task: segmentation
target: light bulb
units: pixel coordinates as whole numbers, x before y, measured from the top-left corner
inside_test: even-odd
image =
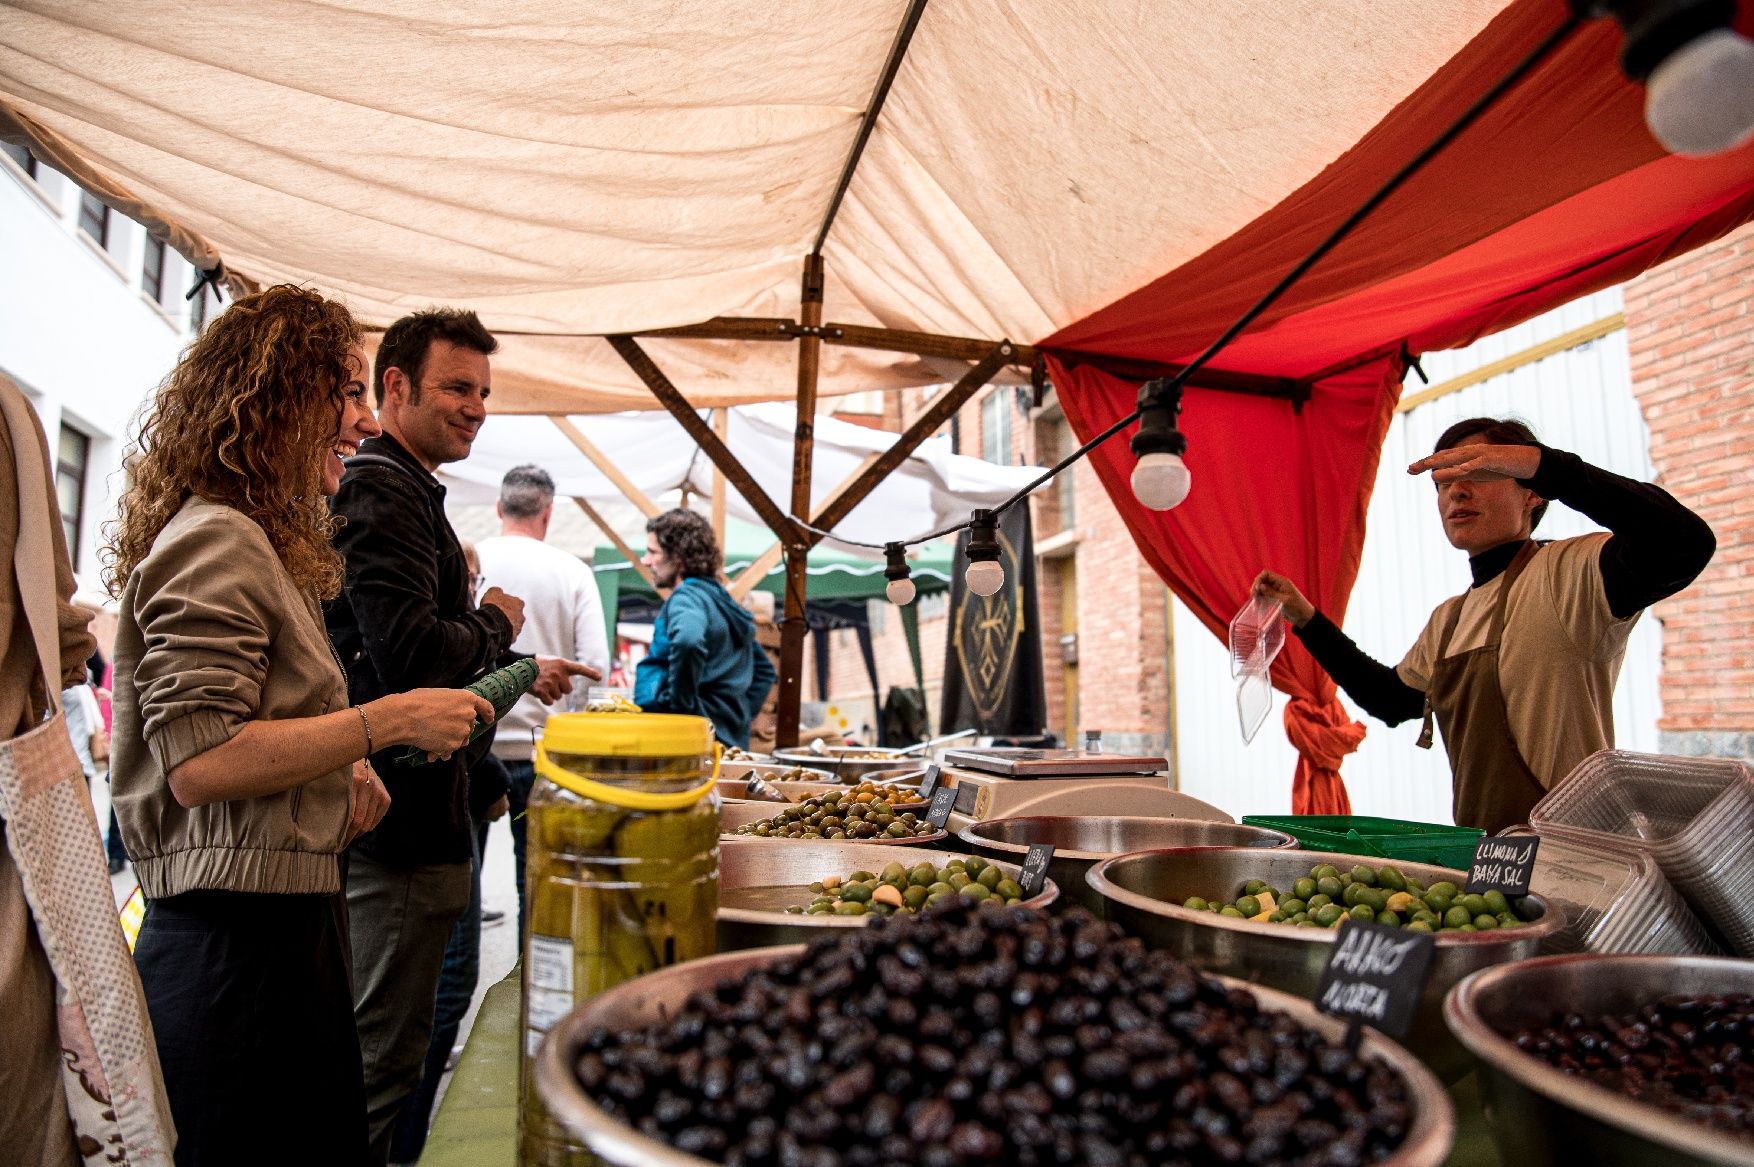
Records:
[[[1667,149],[1680,155],[1705,156],[1729,150],[1754,135],[1754,43],[1728,28],[1717,28],[1680,47],[1652,71],[1647,83],[1645,118],[1652,135]]]
[[[912,602],[916,595],[916,586],[910,578],[903,578],[890,581],[886,587],[887,598],[893,603],[899,606],[904,606]]]
[[[1171,509],[1186,500],[1191,484],[1191,475],[1180,456],[1172,453],[1150,453],[1140,457],[1131,478],[1133,492],[1140,503],[1150,509],[1160,511]]]
[[[998,592],[1004,584],[1005,580],[1004,570],[1000,563],[994,560],[977,560],[969,563],[965,573],[965,581],[970,591],[983,597],[992,595]]]

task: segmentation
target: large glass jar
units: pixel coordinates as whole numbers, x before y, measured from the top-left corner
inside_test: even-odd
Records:
[[[525,1167],[570,1167],[597,1162],[581,1144],[545,1114],[532,1084],[532,1060],[543,1035],[579,1002],[653,969],[714,953],[718,893],[718,809],[710,723],[694,716],[634,713],[576,713],[551,716],[536,751],[537,780],[528,801],[526,889],[530,933],[523,939],[519,1159]]]

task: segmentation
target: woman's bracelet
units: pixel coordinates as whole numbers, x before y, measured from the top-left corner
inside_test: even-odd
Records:
[[[354,707],[360,718],[364,732],[366,744],[366,755],[368,759],[374,751],[373,735],[369,719],[362,705]]]

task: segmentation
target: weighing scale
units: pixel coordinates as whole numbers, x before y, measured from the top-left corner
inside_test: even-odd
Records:
[[[942,781],[958,791],[950,826],[952,832],[972,822],[1020,816],[1138,816],[1194,819],[1227,823],[1235,820],[1215,806],[1167,788],[1167,758],[1104,753],[1100,751],[994,748],[944,751],[941,759]]]

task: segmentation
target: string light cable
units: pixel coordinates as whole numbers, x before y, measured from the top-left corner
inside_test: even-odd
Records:
[[[843,544],[885,552],[889,597],[900,605],[912,601],[915,592],[906,566],[905,548],[971,530],[965,581],[979,595],[992,595],[1003,583],[995,529],[999,516],[1136,422],[1142,423],[1130,446],[1139,459],[1132,480],[1135,496],[1150,509],[1167,510],[1185,500],[1192,478],[1182,458],[1188,443],[1177,427],[1184,386],[1404,184],[1588,20],[1612,15],[1627,35],[1621,68],[1634,82],[1649,79],[1646,116],[1660,142],[1679,153],[1710,153],[1728,149],[1754,135],[1754,100],[1726,111],[1719,102],[1702,113],[1677,113],[1701,105],[1697,94],[1731,75],[1754,78],[1754,45],[1728,27],[1736,10],[1732,0],[1573,0],[1566,18],[1423,149],[1401,167],[1194,359],[1168,376],[1143,383],[1137,406],[997,505],[975,511],[969,519],[915,537],[878,544],[850,539],[793,517],[798,528]]]

